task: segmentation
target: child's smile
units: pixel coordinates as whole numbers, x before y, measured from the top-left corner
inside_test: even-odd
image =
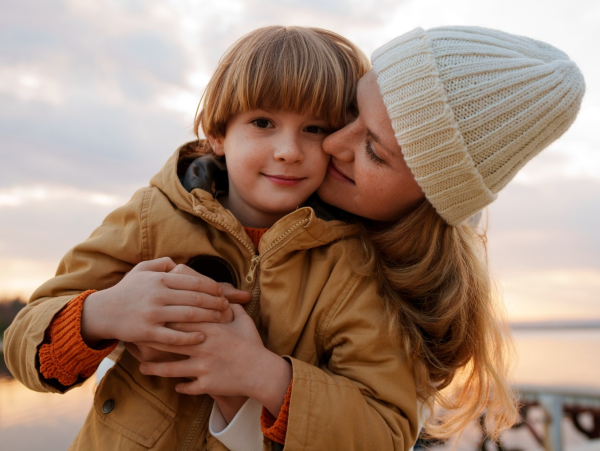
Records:
[[[219,155],[225,155],[229,180],[229,194],[220,200],[245,226],[262,227],[269,227],[279,219],[300,206],[318,188],[325,176],[329,158],[322,150],[321,143],[329,132],[329,125],[326,120],[316,118],[311,115],[291,112],[267,110],[252,110],[235,114],[230,118],[227,124],[225,136],[209,138],[214,151]]]

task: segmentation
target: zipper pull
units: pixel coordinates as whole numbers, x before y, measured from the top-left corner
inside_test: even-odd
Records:
[[[254,275],[257,267],[260,262],[260,255],[256,255],[252,257],[251,261],[251,265],[248,274],[247,274],[245,279],[247,283],[251,283],[254,279]]]

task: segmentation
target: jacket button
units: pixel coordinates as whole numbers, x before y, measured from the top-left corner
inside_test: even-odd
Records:
[[[107,399],[109,400],[105,401],[102,407],[102,411],[104,414],[108,414],[109,413],[113,410],[114,406],[114,401],[111,399]]]

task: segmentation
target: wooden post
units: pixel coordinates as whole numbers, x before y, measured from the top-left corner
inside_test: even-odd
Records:
[[[563,451],[562,429],[563,407],[562,396],[548,393],[543,393],[539,395],[539,403],[543,408],[546,415],[544,444],[546,451]]]

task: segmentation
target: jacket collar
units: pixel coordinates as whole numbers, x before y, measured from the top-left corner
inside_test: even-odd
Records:
[[[176,150],[158,174],[151,179],[150,184],[163,192],[179,209],[202,218],[217,228],[244,237],[243,227],[230,211],[224,208],[214,197],[217,191],[227,191],[227,174],[224,162],[209,155],[194,157],[193,152],[198,146],[198,140],[185,144]],[[326,244],[342,237],[354,235],[358,232],[356,217],[335,207],[325,204],[314,194],[304,206],[289,214],[275,223],[265,235],[265,240],[276,239],[293,225],[301,222],[305,223],[303,227],[307,233],[305,239],[298,241],[299,247],[308,248],[322,244]]]

